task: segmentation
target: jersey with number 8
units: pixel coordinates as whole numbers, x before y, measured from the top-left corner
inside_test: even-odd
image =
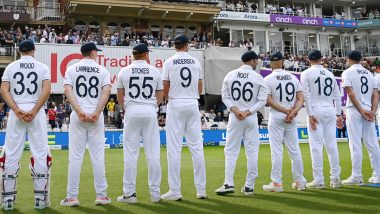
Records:
[[[292,74],[287,71],[280,69],[275,69],[271,74],[264,78],[264,80],[268,90],[268,94],[272,96],[273,101],[290,110],[294,105],[296,101],[296,93],[301,91],[300,83],[298,79]],[[278,111],[271,107],[271,116],[276,118],[283,119],[287,116],[283,113]]]
[[[42,80],[50,80],[50,72],[47,66],[39,62],[33,58],[29,56],[23,56],[21,59],[11,63],[5,70],[1,81],[10,82],[10,92],[12,97],[16,104],[35,104],[41,96],[42,90]]]
[[[64,85],[71,85],[78,104],[84,112],[89,113],[93,113],[97,106],[102,95],[102,88],[107,85],[111,85],[109,72],[102,66],[96,63],[96,61],[89,59],[82,59],[81,61],[69,67],[65,75]]]
[[[202,79],[202,69],[200,64],[198,60],[191,56],[186,52],[177,52],[176,54],[165,61],[163,69],[163,80],[170,81],[169,99],[199,99],[198,85],[198,81]]]
[[[372,102],[371,102],[373,90],[378,87],[375,78],[372,73],[359,64],[354,64],[349,68],[342,73],[343,87],[352,87],[356,98],[365,110],[371,110]],[[346,107],[352,107],[353,105],[349,97],[348,98]]]

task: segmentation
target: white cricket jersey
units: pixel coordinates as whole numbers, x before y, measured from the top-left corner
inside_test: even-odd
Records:
[[[10,82],[10,92],[12,97],[16,104],[36,104],[41,95],[42,91],[43,80],[50,80],[50,71],[48,67],[42,63],[41,63],[36,60],[31,56],[23,56],[18,61],[13,62],[7,66],[4,72],[2,79],[3,82]]]
[[[222,100],[226,106],[229,111],[232,106],[237,107],[240,111],[244,111],[248,110],[252,113],[256,112],[265,106],[267,98],[267,93],[266,88],[264,84],[263,77],[254,71],[250,65],[244,65],[238,69],[229,72],[224,79],[221,94],[222,92]]]
[[[110,76],[108,70],[94,61],[96,60],[88,59],[82,59],[81,61],[69,67],[66,72],[64,81],[64,85],[71,85],[73,88],[73,92],[76,99],[77,103],[85,113],[93,113],[96,109],[103,93],[103,87],[107,85],[111,85]]]
[[[321,65],[313,65],[308,69],[301,73],[301,83],[305,99],[305,105],[309,116],[314,115],[312,108],[325,107],[335,107],[337,116],[341,114],[341,96],[338,84],[334,76],[330,71],[326,69]]]
[[[367,110],[371,110],[372,104],[371,100],[374,89],[378,88],[376,80],[372,73],[359,64],[354,64],[349,68],[342,73],[343,87],[352,87],[354,94],[356,98],[359,102],[363,109]],[[349,97],[347,99],[346,107],[354,107]]]
[[[161,73],[158,69],[150,65],[144,60],[135,60],[132,64],[122,69],[121,70],[118,76],[117,84],[117,88],[125,90],[124,102],[124,106],[135,105],[142,105],[146,104],[151,105],[156,108],[157,104],[156,95],[155,91],[163,89]]]
[[[280,105],[285,108],[290,109],[293,107],[296,101],[296,92],[302,91],[299,80],[292,74],[282,69],[274,69],[271,74],[264,78],[264,81],[268,91],[268,95],[272,95],[272,100]],[[280,119],[284,119],[287,115],[272,108],[270,110],[271,117]]]
[[[202,69],[200,64],[198,60],[193,57],[186,52],[177,52],[176,54],[165,61],[163,68],[163,77],[162,79],[170,82],[169,99],[199,99],[198,85],[198,81],[202,79]]]

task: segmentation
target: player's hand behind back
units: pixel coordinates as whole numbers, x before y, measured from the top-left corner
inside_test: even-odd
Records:
[[[24,121],[27,122],[31,122],[35,117],[37,113],[36,112],[32,110],[33,111],[26,112],[25,116],[24,117]]]
[[[98,121],[100,114],[101,113],[95,112],[93,114],[89,116],[88,120],[90,121],[88,122],[95,123]]]
[[[375,114],[373,112],[365,110],[363,110],[359,112],[361,113],[361,114],[363,118],[364,118],[368,121],[372,121],[373,123],[375,120]]]
[[[27,113],[27,112],[24,111],[20,109],[17,109],[15,112],[16,116],[21,120],[27,122],[25,119],[25,117]]]
[[[309,118],[310,128],[314,131],[318,130],[317,129],[317,124],[319,123],[317,119],[313,116],[310,116]]]

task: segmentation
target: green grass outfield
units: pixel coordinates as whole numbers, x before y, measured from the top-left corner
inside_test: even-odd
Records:
[[[52,206],[46,210],[40,211],[33,210],[33,193],[32,182],[28,168],[29,152],[23,154],[21,171],[19,176],[17,204],[13,213],[63,213],[67,214],[84,213],[216,213],[328,213],[336,212],[341,213],[380,213],[380,188],[362,187],[344,187],[340,189],[310,190],[299,192],[291,189],[292,178],[291,173],[290,160],[287,154],[284,155],[283,175],[284,179],[284,193],[271,193],[262,191],[262,185],[270,182],[270,177],[271,162],[269,145],[261,145],[259,156],[259,176],[256,182],[254,196],[245,196],[239,191],[245,181],[246,167],[244,149],[242,149],[238,160],[235,178],[236,193],[230,196],[218,196],[213,192],[224,183],[224,162],[223,147],[205,147],[205,154],[207,169],[207,191],[209,196],[208,200],[200,200],[195,198],[191,157],[188,149],[184,147],[182,155],[182,193],[185,200],[177,202],[162,202],[155,204],[150,202],[147,181],[147,168],[144,153],[141,149],[137,182],[137,189],[138,203],[134,205],[120,203],[116,202],[117,196],[122,195],[123,154],[121,149],[106,150],[106,169],[109,188],[108,193],[113,200],[112,204],[105,206],[94,206],[95,195],[93,184],[93,175],[88,153],[86,153],[82,169],[79,197],[81,206],[73,208],[59,206],[59,201],[65,197],[67,180],[68,151],[51,151],[54,157],[52,175],[51,196]],[[342,170],[342,180],[350,175],[351,167],[348,143],[339,143],[339,147]],[[312,178],[310,153],[308,144],[301,144],[305,170],[305,177],[309,182]],[[165,193],[168,189],[167,180],[166,148],[161,148],[161,159],[163,174],[161,193]],[[370,177],[372,172],[367,152],[364,151],[363,170],[365,181]],[[326,155],[324,156],[326,183],[329,184],[329,169]]]

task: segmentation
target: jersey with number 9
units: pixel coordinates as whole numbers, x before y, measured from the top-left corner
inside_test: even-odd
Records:
[[[99,102],[102,95],[102,88],[107,85],[111,85],[109,72],[104,67],[97,64],[94,60],[88,59],[82,59],[81,61],[69,67],[65,75],[64,85],[71,85],[73,88],[73,92],[76,97],[78,104],[84,112],[89,113],[93,113],[95,110]]]
[[[3,82],[10,82],[10,92],[12,97],[16,104],[36,104],[41,95],[42,91],[42,84],[43,80],[50,80],[50,72],[47,66],[39,62],[30,56],[23,56],[22,58],[8,65],[5,70],[2,79]]]
[[[198,81],[202,79],[202,69],[200,64],[198,60],[191,56],[186,52],[177,52],[176,54],[165,61],[163,69],[163,77],[162,79],[170,82],[169,99],[199,99],[198,85]]]

